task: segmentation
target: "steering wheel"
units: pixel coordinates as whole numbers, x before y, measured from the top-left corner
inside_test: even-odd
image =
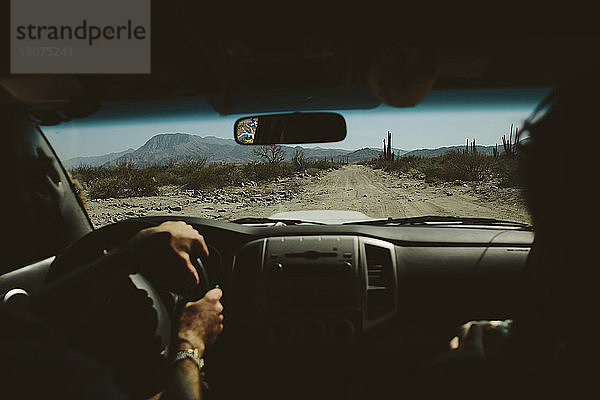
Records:
[[[197,270],[200,281],[196,287],[165,287],[156,282],[152,284],[140,273],[130,275],[117,289],[106,295],[101,309],[91,310],[78,332],[70,332],[71,336],[84,351],[117,369],[114,374],[119,382],[137,397],[148,397],[160,391],[165,371],[168,365],[171,342],[181,311],[186,302],[200,299],[210,288],[209,277],[201,259],[192,257],[192,263]],[[70,247],[54,261],[49,270],[47,282],[51,282],[104,255],[107,251],[125,243],[140,230],[154,226],[163,221],[153,218],[151,221],[141,218],[118,222],[95,230],[87,234]]]

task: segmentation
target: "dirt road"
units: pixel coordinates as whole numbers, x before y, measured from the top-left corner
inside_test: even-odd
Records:
[[[313,209],[333,209],[358,211],[375,218],[394,217],[408,217],[426,215],[439,215],[500,218],[515,221],[530,222],[520,191],[512,188],[501,188],[491,182],[483,183],[466,183],[460,182],[429,184],[422,179],[400,176],[360,165],[348,165],[336,170],[330,171],[314,177],[302,177],[284,178],[274,182],[219,189],[206,193],[168,189],[160,196],[141,198],[99,200],[88,202],[88,210],[95,225],[100,226],[118,220],[134,216],[174,214],[224,219],[228,220],[244,217],[266,217],[278,212]]]

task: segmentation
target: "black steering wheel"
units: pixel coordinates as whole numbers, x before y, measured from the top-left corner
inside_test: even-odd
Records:
[[[211,286],[208,274],[201,258],[192,257],[192,263],[197,270],[200,281],[198,285],[193,287],[168,287],[156,282],[150,283],[142,273],[132,274],[116,289],[106,295],[99,309],[93,309],[82,324],[84,328],[71,336],[84,351],[117,369],[115,375],[122,385],[136,397],[148,397],[160,391],[164,374],[168,364],[171,342],[181,310],[186,302],[201,299]],[[81,238],[56,259],[49,270],[47,282],[51,282],[104,255],[109,250],[124,244],[140,230],[154,226],[161,222],[154,218],[150,221],[141,218],[118,222],[95,230]],[[170,220],[166,216],[164,221]]]

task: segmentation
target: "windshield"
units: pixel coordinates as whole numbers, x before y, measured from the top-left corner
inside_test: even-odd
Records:
[[[132,217],[159,215],[178,215],[227,220],[275,218],[340,223],[376,218],[402,218],[428,216],[490,218],[526,223],[530,222],[518,177],[515,150],[516,133],[536,105],[549,93],[548,89],[432,91],[418,107],[398,109],[382,105],[368,110],[332,110],[343,115],[347,124],[347,137],[343,142],[296,146],[242,146],[233,141],[233,123],[243,115],[222,116],[201,107],[189,113],[182,107],[163,107],[165,112],[121,108],[110,118],[93,117],[44,128],[44,132],[79,188],[93,223],[97,227]]]

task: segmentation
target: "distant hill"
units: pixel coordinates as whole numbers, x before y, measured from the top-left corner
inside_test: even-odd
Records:
[[[134,151],[134,149],[129,149],[121,152],[111,153],[103,155],[83,157],[78,157],[69,159],[63,162],[64,168],[73,168],[82,166],[95,167],[100,166],[106,163],[116,159],[126,154],[130,153]]]
[[[461,151],[465,149],[465,145],[458,145],[456,146],[452,146],[442,147],[434,149],[422,149],[414,150],[406,152],[403,156],[410,156],[431,157],[435,157],[453,151]],[[492,155],[494,146],[482,146],[476,145],[476,150],[481,154]],[[500,154],[504,150],[499,146]]]
[[[172,161],[179,161],[189,159],[205,159],[209,162],[244,163],[253,158],[252,149],[248,146],[237,145],[232,139],[223,139],[212,136],[204,138],[199,136],[181,133],[159,134],[149,139],[144,145],[132,152],[112,160],[104,165],[113,166],[123,162],[131,162],[140,167]]]
[[[382,150],[378,149],[368,148],[364,148],[352,152],[346,155],[348,162],[352,163],[356,163],[361,161],[370,160],[374,158],[378,158]]]
[[[287,155],[290,160],[293,156],[295,148],[299,148],[303,151],[305,158],[310,159],[337,158],[341,158],[352,152],[348,150],[342,149],[333,149],[316,147],[312,148],[304,148],[300,146],[296,146],[292,148],[287,146],[284,146]]]

